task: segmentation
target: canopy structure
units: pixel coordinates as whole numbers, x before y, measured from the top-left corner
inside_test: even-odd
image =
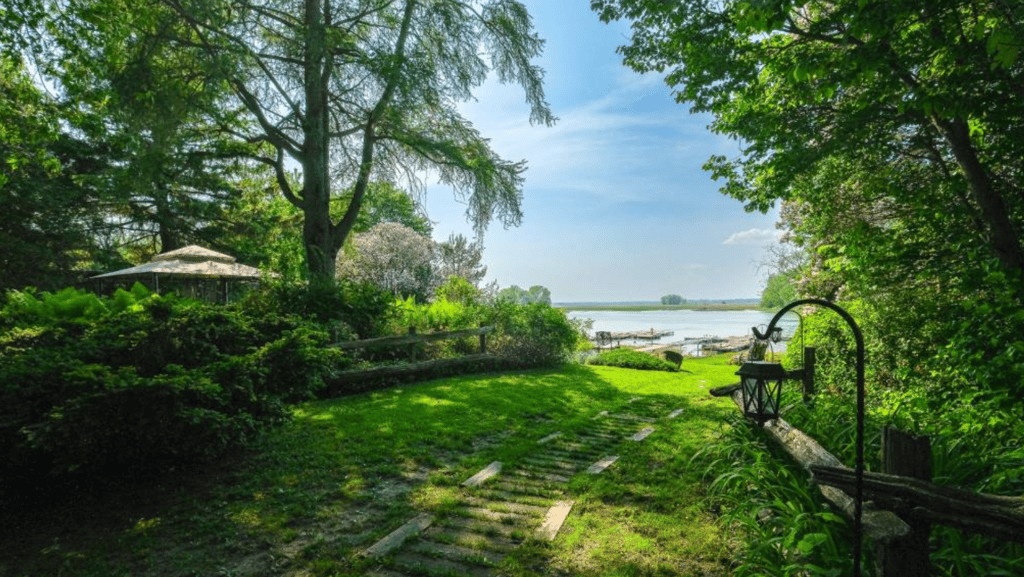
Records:
[[[129,283],[140,282],[155,292],[162,293],[175,291],[192,298],[225,302],[230,298],[230,286],[240,283],[248,284],[258,282],[261,276],[261,270],[237,263],[234,257],[191,244],[183,248],[156,255],[147,263],[130,268],[94,276],[90,280],[99,284],[100,293],[108,286],[121,286]]]

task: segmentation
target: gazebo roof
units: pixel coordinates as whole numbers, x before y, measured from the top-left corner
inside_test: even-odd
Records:
[[[261,273],[259,269],[236,263],[234,257],[194,245],[186,247],[154,256],[149,263],[92,277],[97,279],[149,275],[155,275],[192,278],[255,280],[260,278]]]

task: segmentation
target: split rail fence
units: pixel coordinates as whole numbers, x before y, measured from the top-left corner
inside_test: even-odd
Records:
[[[883,473],[863,472],[863,492],[865,501],[873,501],[873,506],[862,508],[862,525],[864,534],[872,539],[876,547],[876,575],[887,577],[926,577],[930,569],[929,546],[930,527],[933,523],[954,527],[964,532],[980,534],[1024,544],[1024,498],[990,495],[931,484],[931,448],[929,438],[913,436],[889,427],[883,433]],[[855,471],[843,464],[811,437],[780,418],[763,423],[764,431],[810,474],[824,497],[850,519],[854,518]],[[742,392],[732,386],[712,392],[718,396],[729,395],[743,412]]]
[[[495,330],[493,326],[484,326],[477,328],[452,331],[417,334],[415,327],[410,327],[407,335],[348,341],[335,343],[329,346],[343,350],[355,350],[371,348],[385,348],[408,347],[407,362],[400,364],[379,366],[366,369],[355,369],[340,372],[336,377],[337,382],[346,382],[395,378],[456,368],[475,363],[493,362],[497,357],[487,352],[487,335]],[[420,344],[478,336],[479,348],[478,353],[451,358],[424,360],[418,360]]]

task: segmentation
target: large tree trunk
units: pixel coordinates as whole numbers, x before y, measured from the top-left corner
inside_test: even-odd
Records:
[[[328,121],[326,60],[324,15],[321,0],[305,0],[306,33],[304,61],[305,116],[303,123],[304,140],[302,152],[304,216],[303,240],[306,249],[307,265],[311,278],[333,278],[337,251],[331,233],[331,218],[329,210],[330,190],[327,120]]]
[[[935,124],[941,130],[966,178],[972,193],[981,210],[989,230],[993,252],[1006,268],[1015,271],[1024,272],[1024,250],[1021,246],[1020,239],[1011,220],[1007,206],[1001,194],[995,186],[990,175],[981,162],[971,141],[969,128],[963,119],[936,120]]]

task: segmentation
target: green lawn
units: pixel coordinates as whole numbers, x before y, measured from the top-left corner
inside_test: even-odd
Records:
[[[730,401],[709,397],[707,389],[736,381],[727,356],[684,361],[684,372],[672,373],[571,365],[558,370],[454,378],[302,405],[292,423],[273,432],[252,451],[197,470],[173,473],[142,486],[127,483],[84,501],[56,502],[47,509],[20,513],[5,527],[0,548],[14,554],[0,561],[0,577],[28,575],[360,575],[369,565],[354,554],[422,511],[442,514],[452,504],[454,487],[494,459],[510,464],[536,448],[534,441],[554,431],[584,430],[599,411],[626,411],[637,396],[649,406],[684,409],[679,418],[658,422],[655,433],[629,450],[601,476],[579,475],[568,485],[577,504],[558,538],[550,544],[529,541],[504,561],[499,573],[511,575],[656,575],[721,574],[728,569],[728,541],[703,501],[700,474],[688,465],[691,455],[721,432],[727,413],[735,410]]]

